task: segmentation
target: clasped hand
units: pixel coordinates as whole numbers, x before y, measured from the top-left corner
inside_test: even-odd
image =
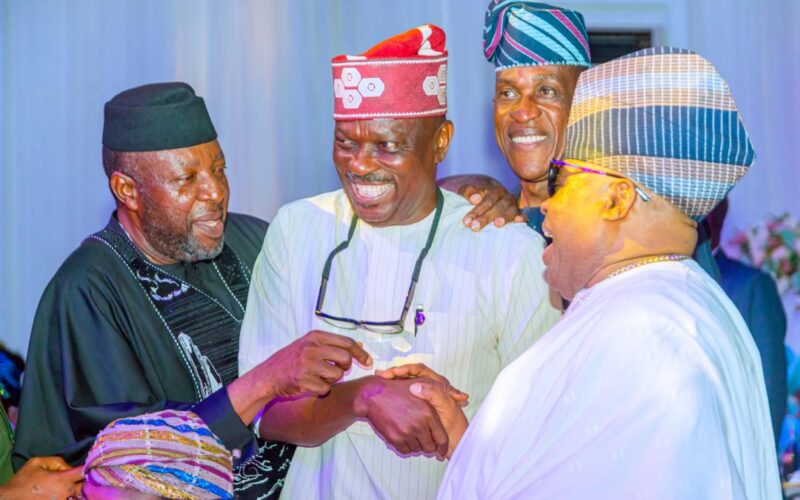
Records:
[[[404,455],[421,453],[441,460],[450,457],[466,427],[466,419],[460,408],[468,403],[468,395],[453,387],[448,380],[423,364],[410,364],[376,371],[376,377],[361,394],[364,401],[362,413],[379,435],[392,447]]]

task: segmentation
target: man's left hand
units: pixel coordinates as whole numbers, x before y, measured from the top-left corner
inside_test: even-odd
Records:
[[[457,193],[476,206],[465,216],[463,221],[465,225],[474,231],[479,231],[492,221],[496,227],[501,227],[510,222],[525,222],[526,218],[518,208],[517,201],[499,181],[487,175],[466,174],[447,177],[438,180],[437,184],[442,188]]]
[[[475,207],[464,217],[464,224],[474,231],[479,231],[491,222],[497,227],[501,227],[510,222],[524,222],[525,220],[517,205],[517,200],[501,185],[494,185],[485,189],[480,190],[471,186],[465,186],[460,193]]]

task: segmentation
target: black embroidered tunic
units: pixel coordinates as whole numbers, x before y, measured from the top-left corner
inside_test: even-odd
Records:
[[[82,463],[97,433],[114,419],[168,408],[193,409],[237,456],[243,454],[235,479],[238,498],[262,498],[279,494],[294,448],[279,443],[261,443],[258,453],[251,429],[243,425],[231,407],[224,386],[236,378],[239,330],[246,303],[251,270],[262,244],[268,223],[254,217],[229,213],[226,225],[224,250],[216,259],[194,263],[153,266],[132,245],[113,216],[104,230],[91,236],[65,261],[44,292],[35,317],[28,354],[14,454],[14,465],[18,468],[31,456],[60,455],[73,465]]]

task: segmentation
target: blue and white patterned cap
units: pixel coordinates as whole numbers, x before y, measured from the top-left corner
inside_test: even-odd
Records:
[[[721,201],[754,161],[755,153],[728,86],[710,62],[689,50],[666,47],[656,47],[635,52],[584,71],[580,76],[573,99],[567,132],[565,158],[586,161],[621,173],[666,199],[693,219],[700,221]]]

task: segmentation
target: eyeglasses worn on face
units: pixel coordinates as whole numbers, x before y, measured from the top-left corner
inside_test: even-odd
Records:
[[[397,334],[403,332],[405,319],[412,303],[423,262],[431,247],[436,233],[443,209],[444,199],[441,189],[437,188],[436,193],[436,206],[431,228],[428,235],[426,243],[417,260],[412,274],[411,281],[399,320],[393,321],[373,321],[359,320],[332,315],[322,311],[332,264],[334,257],[349,246],[356,228],[358,219],[354,213],[349,230],[347,239],[334,248],[326,260],[322,275],[321,282],[315,308],[315,315],[335,327],[352,330],[360,328],[379,334]]]
[[[550,164],[547,183],[548,193],[550,197],[554,196],[558,188],[557,181],[560,168],[564,167],[577,170],[581,173],[588,173],[623,179],[632,180],[627,177],[620,174],[613,173],[578,165],[560,160],[553,159]],[[634,189],[644,202],[650,201],[651,197],[648,195],[634,182]]]

